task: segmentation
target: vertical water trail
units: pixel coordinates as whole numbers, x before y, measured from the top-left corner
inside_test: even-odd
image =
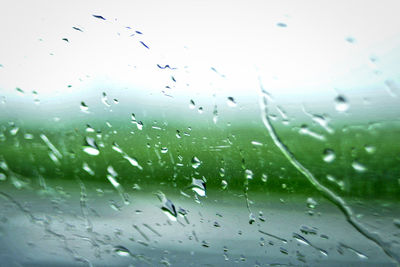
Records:
[[[345,216],[347,221],[351,225],[361,234],[378,245],[390,259],[394,261],[398,264],[400,264],[400,255],[395,253],[392,248],[390,243],[385,241],[375,232],[370,231],[356,219],[352,210],[342,198],[320,183],[311,172],[298,161],[289,149],[280,139],[271,123],[268,113],[268,99],[270,99],[269,93],[265,91],[260,80],[260,102],[261,114],[264,125],[273,141],[287,159],[299,172],[303,174],[312,185],[326,198],[339,208]]]

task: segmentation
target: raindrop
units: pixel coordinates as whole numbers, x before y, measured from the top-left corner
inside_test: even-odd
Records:
[[[253,224],[256,220],[256,219],[253,213],[250,212],[249,217],[249,224]]]
[[[348,110],[349,106],[347,99],[342,95],[339,95],[334,99],[335,103],[335,107],[338,112],[344,112]]]
[[[178,215],[174,204],[168,199],[166,197],[160,190],[158,193],[157,191],[157,195],[159,199],[162,203],[162,205],[161,209],[167,216],[170,220],[174,221],[178,220],[176,219],[177,215]]]
[[[370,154],[374,154],[376,151],[376,147],[374,146],[368,145],[367,144],[364,148],[366,152]]]
[[[307,197],[307,207],[311,209],[314,209],[317,205],[318,204],[313,198],[309,197],[308,199]]]
[[[194,156],[191,161],[192,166],[195,170],[196,169],[201,165],[201,161],[195,156]]]
[[[265,182],[263,183],[267,182],[268,178],[267,174],[262,174],[261,178],[262,182]]]
[[[81,111],[85,113],[89,113],[88,109],[89,109],[87,105],[86,106],[85,102],[82,101],[80,107]]]
[[[202,114],[204,110],[203,111],[203,107],[199,107],[198,109],[198,113],[201,114]]]
[[[249,180],[253,179],[253,172],[251,170],[247,169],[245,171],[245,178]]]
[[[90,137],[86,137],[85,140],[85,142],[83,146],[83,151],[90,155],[97,156],[100,152],[98,147],[94,139]]]
[[[92,170],[86,162],[84,162],[82,168],[84,170],[88,173],[93,176],[95,175],[94,171]]]
[[[98,19],[105,20],[106,20],[103,16],[99,15],[92,15],[93,17]]]
[[[16,90],[17,91],[19,95],[23,96],[25,93],[21,88],[17,87]]]
[[[16,126],[14,127],[10,130],[10,134],[14,136],[18,133],[19,129],[20,128]]]
[[[208,248],[210,246],[209,243],[203,240],[202,242],[202,246]]]
[[[165,154],[166,153],[168,152],[168,148],[166,147],[162,147],[161,149],[161,153]]]
[[[195,104],[194,100],[191,99],[189,103],[189,107],[190,109],[194,109],[195,108]]]
[[[217,105],[214,106],[213,115],[213,120],[214,124],[216,124],[218,120],[218,114]]]
[[[278,27],[282,27],[283,28],[287,27],[287,24],[285,23],[280,22],[276,24]]]
[[[102,95],[101,101],[104,102],[102,103],[108,107],[110,107],[111,106],[108,101],[107,96],[105,92],[103,92]]]
[[[334,161],[336,157],[335,152],[331,149],[325,149],[323,153],[323,160],[328,163],[330,163]]]
[[[226,180],[222,180],[221,183],[221,188],[224,190],[227,188],[228,184]]]
[[[118,256],[127,257],[132,255],[130,251],[126,248],[122,246],[115,246],[114,249],[114,254],[115,252]]]
[[[228,106],[233,107],[235,107],[237,105],[235,99],[233,97],[229,97],[228,96],[227,101]]]
[[[193,178],[192,179],[191,189],[198,195],[202,197],[206,196],[206,186],[205,182],[201,179],[197,179]]]
[[[349,43],[355,43],[356,41],[354,37],[349,36],[344,39]]]
[[[86,132],[95,132],[94,128],[92,128],[88,123],[86,126]]]
[[[362,164],[357,161],[354,161],[352,164],[353,169],[356,170],[356,171],[361,173],[367,171],[367,168]]]

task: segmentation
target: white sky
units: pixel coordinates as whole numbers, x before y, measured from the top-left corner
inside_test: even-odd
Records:
[[[266,87],[274,94],[292,94],[299,91],[303,94],[328,91],[334,93],[334,85],[371,86],[395,75],[399,57],[400,35],[399,1],[247,1],[241,0],[203,1],[154,1],[24,1],[2,1],[0,9],[0,69],[0,92],[15,92],[15,86],[29,92],[36,89],[42,97],[81,91],[91,84],[105,80],[138,88],[147,92],[154,91],[158,92],[171,82],[170,74],[174,74],[177,81],[174,94],[212,95],[216,90],[222,94],[249,95],[257,92],[257,75],[261,76]],[[155,64],[168,64],[179,69],[175,71],[159,70]],[[370,78],[373,68],[378,68],[384,73],[380,78]],[[368,60],[372,55],[379,59],[375,66]],[[211,66],[227,77],[222,78],[212,71]],[[91,14],[102,15],[106,21],[94,18]],[[136,30],[142,31],[143,35],[129,36]],[[347,37],[355,38],[355,43],[346,42]],[[278,27],[276,23],[286,23],[288,27]],[[73,26],[81,28],[83,32],[72,30]],[[146,49],[139,41],[143,41],[151,49]],[[68,38],[69,42],[65,42],[61,38]]]

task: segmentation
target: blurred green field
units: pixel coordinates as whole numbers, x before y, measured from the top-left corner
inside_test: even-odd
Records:
[[[306,194],[316,191],[303,176],[295,170],[273,143],[263,125],[249,122],[230,124],[197,123],[189,126],[185,123],[174,120],[165,123],[143,120],[143,130],[139,130],[134,123],[124,123],[117,119],[109,120],[110,127],[98,120],[87,121],[96,132],[87,132],[87,124],[72,121],[50,128],[41,128],[41,123],[34,127],[28,124],[20,124],[18,132],[11,132],[16,126],[2,123],[3,134],[0,143],[0,159],[8,165],[9,171],[5,169],[1,170],[11,182],[18,180],[34,184],[38,183],[40,175],[46,179],[74,179],[78,177],[83,180],[103,181],[106,187],[111,185],[106,178],[107,166],[111,165],[118,174],[118,180],[124,187],[129,188],[136,184],[143,188],[163,184],[183,190],[191,185],[192,177],[205,179],[207,187],[223,190],[222,181],[228,182],[226,189],[243,190],[250,170],[252,178],[248,180],[249,191],[272,192],[288,192],[296,194]],[[398,138],[400,131],[400,124],[396,122],[355,126],[344,126],[338,129],[323,142],[307,135],[298,134],[299,127],[290,125],[286,126],[276,122],[274,124],[281,139],[290,149],[301,163],[305,166],[324,184],[342,196],[366,198],[372,197],[388,199],[399,199],[400,145]],[[86,136],[94,139],[99,147],[100,154],[95,156],[84,153],[83,148]],[[63,157],[53,161],[49,155],[50,148],[40,137],[41,133],[46,136]],[[136,159],[143,169],[133,166],[119,153],[112,148],[116,144],[129,156]],[[335,153],[335,160],[329,163],[323,160],[324,149],[332,149]],[[351,164],[356,161],[367,169],[361,172],[354,169]],[[197,169],[192,167],[192,157],[197,157],[201,163]],[[84,162],[95,172],[92,176],[82,168]],[[26,134],[32,134],[32,139],[26,139]]]

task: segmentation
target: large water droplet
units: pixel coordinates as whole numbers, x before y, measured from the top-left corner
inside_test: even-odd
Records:
[[[192,182],[191,186],[192,190],[200,196],[202,197],[206,196],[206,186],[205,182],[201,179],[198,179],[192,178]]]
[[[114,249],[114,254],[115,252],[118,256],[127,257],[132,255],[130,251],[126,248],[122,246],[115,246]]]

